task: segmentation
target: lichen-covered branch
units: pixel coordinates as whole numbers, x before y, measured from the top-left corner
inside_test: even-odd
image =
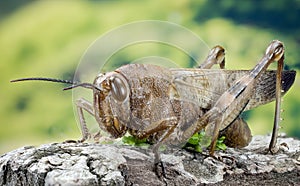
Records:
[[[112,145],[107,145],[88,143],[77,144],[75,143],[59,143],[47,144],[37,147],[24,147],[5,154],[0,157],[0,185],[130,185],[134,184],[139,185],[190,185],[213,184],[224,185],[232,183],[243,185],[244,184],[259,183],[260,185],[269,184],[300,184],[300,141],[290,138],[281,137],[278,141],[281,148],[280,152],[274,155],[264,153],[270,138],[269,136],[255,136],[253,140],[247,148],[241,149],[233,149],[229,148],[224,152],[217,152],[216,154],[223,157],[222,161],[217,160],[202,154],[189,152],[181,149],[168,149],[162,152],[161,156],[165,169],[165,177],[159,179],[155,173],[153,161],[154,157],[150,149],[135,148],[130,146]]]

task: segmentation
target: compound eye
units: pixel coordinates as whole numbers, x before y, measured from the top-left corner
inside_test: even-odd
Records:
[[[128,92],[126,84],[121,78],[115,76],[110,79],[111,81],[111,91],[113,98],[120,102],[122,102],[127,98],[128,94]]]

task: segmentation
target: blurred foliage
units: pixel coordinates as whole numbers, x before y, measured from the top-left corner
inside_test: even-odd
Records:
[[[273,4],[265,0],[249,0],[243,1],[229,0],[223,1],[213,0],[209,0],[204,3],[201,1],[194,1],[194,9],[193,9],[196,13],[194,19],[197,21],[201,22],[211,18],[220,17],[233,20],[239,24],[247,24],[254,25],[258,27],[266,28],[270,28],[286,33],[295,33],[296,30],[299,30],[299,22],[298,18],[300,17],[300,0],[292,0],[288,1],[284,0],[277,0]],[[211,11],[213,10],[219,10],[217,11]]]
[[[262,55],[269,42],[274,39],[278,39],[284,42],[286,47],[286,62],[289,69],[296,69],[299,74],[300,55],[298,51],[300,46],[299,5],[299,0],[283,1],[245,1],[241,2],[232,0],[222,1],[211,0],[193,1],[182,0],[152,1],[139,1],[135,0],[121,1],[0,1],[0,57],[0,96],[1,100],[0,113],[0,154],[21,146],[39,144],[70,139],[79,139],[81,135],[74,116],[71,91],[61,92],[63,85],[47,83],[32,83],[12,84],[8,81],[15,78],[39,76],[71,79],[82,56],[90,44],[101,35],[114,28],[133,21],[144,20],[164,20],[176,23],[184,26],[197,34],[211,47],[217,44],[224,46],[226,50],[226,69],[251,69]],[[284,98],[283,107],[285,111],[282,115],[285,120],[280,124],[284,127],[280,132],[286,132],[290,136],[300,136],[300,100],[298,91],[300,84],[298,76],[295,84]],[[271,132],[274,112],[274,104],[272,103],[258,108],[246,113],[253,134],[265,134]],[[117,62],[113,64],[123,64],[135,60],[139,52],[151,51],[153,46],[142,45],[142,46],[125,50],[113,56],[111,60]],[[159,52],[154,54],[180,61],[182,67],[185,62],[189,66],[194,65],[188,57],[170,50],[165,46],[158,45],[154,50]],[[96,126],[96,121],[90,118],[88,122]],[[149,52],[145,55],[154,55]]]

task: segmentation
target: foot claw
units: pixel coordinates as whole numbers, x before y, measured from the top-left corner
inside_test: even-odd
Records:
[[[154,164],[154,171],[159,178],[166,178],[165,169],[164,165],[162,161],[160,161]]]

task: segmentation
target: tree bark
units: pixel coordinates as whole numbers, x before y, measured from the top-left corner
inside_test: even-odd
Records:
[[[161,157],[165,173],[164,176],[159,178],[154,171],[154,156],[151,150],[128,146],[114,144],[74,143],[59,143],[47,144],[36,147],[31,146],[18,149],[5,154],[0,157],[0,185],[208,185],[228,185],[232,184],[237,185],[296,185],[300,184],[300,141],[292,138],[280,137],[278,140],[279,152],[273,155],[265,153],[271,136],[255,136],[249,146],[243,149],[236,149],[228,148],[225,152],[217,151],[216,155],[222,157],[222,161],[207,156],[203,154],[189,152],[183,149],[168,149],[161,152]]]

